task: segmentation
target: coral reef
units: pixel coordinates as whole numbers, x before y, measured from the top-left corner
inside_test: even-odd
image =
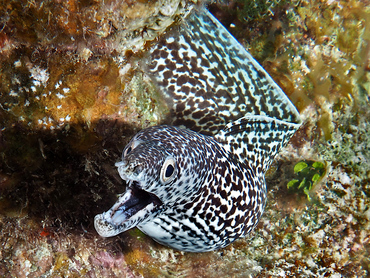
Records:
[[[166,121],[168,109],[153,85],[138,65],[145,62],[145,50],[166,28],[182,18],[197,1],[174,0],[162,1],[0,1],[0,197],[0,277],[213,277],[218,276],[249,277],[367,277],[370,272],[370,116],[368,110],[370,98],[370,13],[368,0],[232,1],[212,4],[208,7],[266,69],[280,85],[300,110],[305,123],[271,167],[267,175],[268,193],[267,207],[258,228],[247,238],[239,240],[225,249],[203,254],[182,253],[159,245],[136,229],[113,238],[103,239],[96,234],[92,224],[94,215],[107,209],[124,187],[114,167],[125,144],[139,129]],[[288,181],[304,179],[317,183],[304,192],[287,188]],[[316,167],[300,175],[297,166],[302,160],[309,166],[321,161],[325,166],[325,175]]]

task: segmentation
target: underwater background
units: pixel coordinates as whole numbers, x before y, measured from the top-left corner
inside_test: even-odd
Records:
[[[149,1],[111,0],[26,1],[0,0],[0,277],[318,277],[368,277],[370,272],[370,114],[369,109],[370,87],[370,1],[301,0],[297,1],[253,1],[241,0],[212,2],[176,0]],[[145,52],[166,29],[180,21],[192,7],[207,3],[209,9],[272,76],[300,111],[304,124],[275,160],[267,174],[268,199],[265,211],[259,224],[251,234],[223,249],[207,253],[185,253],[161,246],[136,229],[112,238],[99,238],[93,226],[94,216],[110,207],[124,186],[113,164],[119,160],[123,148],[136,132],[146,127],[166,122],[169,109],[145,72]]]

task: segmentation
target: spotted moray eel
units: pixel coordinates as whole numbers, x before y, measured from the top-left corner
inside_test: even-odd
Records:
[[[205,252],[224,247],[249,233],[257,224],[264,210],[266,199],[265,173],[275,156],[287,143],[301,124],[299,113],[287,97],[267,73],[215,18],[204,8],[191,12],[182,25],[167,33],[150,51],[149,72],[161,92],[172,107],[173,124],[147,128],[136,134],[125,148],[120,162],[116,163],[120,175],[128,186],[111,209],[95,217],[95,227],[100,236],[107,237],[114,236],[129,229],[136,227],[159,243],[180,250],[192,252]]]

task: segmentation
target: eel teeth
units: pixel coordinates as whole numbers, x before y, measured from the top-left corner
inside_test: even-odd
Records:
[[[102,237],[108,237],[116,235],[126,230],[131,228],[141,222],[141,220],[146,213],[151,213],[162,205],[162,203],[158,197],[141,189],[138,182],[130,180],[126,192],[120,196],[118,200],[111,209],[104,213],[97,215],[94,220],[94,224],[97,231]]]

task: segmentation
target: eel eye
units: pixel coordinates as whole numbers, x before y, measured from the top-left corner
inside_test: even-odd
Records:
[[[161,169],[160,178],[163,183],[165,183],[173,179],[174,178],[177,171],[175,160],[171,157],[170,157],[166,159]]]

